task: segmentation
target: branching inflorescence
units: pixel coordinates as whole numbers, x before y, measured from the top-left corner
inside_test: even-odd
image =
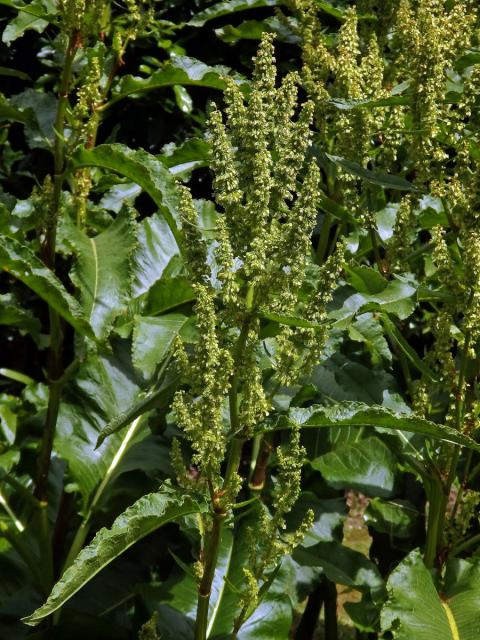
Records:
[[[316,221],[319,192],[319,170],[315,160],[305,161],[311,138],[312,102],[297,105],[298,77],[288,73],[277,88],[272,36],[264,35],[256,60],[248,102],[233,79],[226,79],[224,114],[214,106],[209,121],[215,199],[221,210],[218,216],[216,241],[209,247],[201,233],[193,201],[188,190],[183,190],[180,204],[189,270],[197,293],[196,311],[200,340],[188,356],[181,343],[177,347],[177,360],[190,388],[176,393],[173,405],[178,425],[190,443],[198,476],[197,486],[209,488],[214,516],[228,511],[243,483],[238,473],[243,442],[253,436],[270,411],[259,355],[263,344],[260,337],[261,318],[273,314],[300,315],[309,322],[307,328],[281,327],[277,336],[274,372],[280,385],[296,381],[319,358],[326,338],[325,311],[343,264],[342,247],[316,274],[316,287],[302,303],[298,296],[305,285],[311,250],[311,237]],[[272,515],[265,511],[259,520],[255,535],[258,544],[252,566],[245,571],[248,585],[264,580],[266,575],[302,536],[310,521],[310,515],[297,533],[284,537],[285,517],[298,497],[303,453],[298,433],[294,433],[289,447],[277,451],[279,471]],[[236,624],[241,624],[252,602],[247,598]],[[210,560],[204,559],[204,577]],[[221,475],[228,450],[226,469]],[[177,444],[175,459],[179,460]]]

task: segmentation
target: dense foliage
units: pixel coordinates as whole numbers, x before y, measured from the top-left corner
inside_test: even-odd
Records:
[[[476,443],[480,417],[480,271],[479,154],[480,22],[474,0],[226,0],[217,4],[200,0],[2,0],[0,125],[0,638],[280,640],[295,639],[476,640],[480,637],[480,444]]]

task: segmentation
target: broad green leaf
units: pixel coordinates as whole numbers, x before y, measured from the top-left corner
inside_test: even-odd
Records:
[[[312,510],[314,517],[314,521],[312,526],[306,534],[302,543],[302,547],[308,548],[313,546],[320,542],[327,542],[335,540],[341,542],[343,538],[343,526],[348,514],[344,498],[320,499],[312,492],[308,491],[303,491],[291,511],[287,516],[287,525],[289,530],[297,530],[301,524],[308,510]]]
[[[175,180],[163,163],[152,155],[142,150],[133,150],[122,144],[103,144],[91,150],[81,148],[75,153],[72,159],[72,167],[77,168],[87,166],[96,166],[111,170],[124,176],[138,184],[153,200],[165,218],[175,239],[179,243],[181,236],[177,223],[179,219],[178,208],[178,190]]]
[[[480,627],[480,566],[478,561],[452,560],[447,566],[444,584],[438,592],[431,574],[425,566],[419,551],[414,549],[395,569],[388,580],[387,587],[389,597],[381,612],[381,626],[384,631],[390,631],[394,640],[461,640],[477,640]]]
[[[217,3],[198,13],[187,23],[189,26],[201,27],[209,21],[222,16],[251,9],[255,9],[261,7],[272,7],[284,4],[281,0],[225,0],[225,1]]]
[[[379,613],[379,609],[378,604],[375,603],[370,593],[366,592],[362,594],[362,598],[360,601],[346,602],[344,606],[345,610],[357,629],[366,633],[376,633],[378,625]]]
[[[95,448],[100,447],[106,438],[125,428],[137,418],[147,413],[155,408],[160,409],[166,409],[170,404],[173,395],[178,385],[179,380],[176,376],[168,379],[158,390],[153,391],[142,397],[125,411],[118,414],[105,425],[97,437]]]
[[[173,88],[176,101],[177,105],[182,112],[187,114],[192,112],[193,104],[192,98],[185,87],[181,85],[174,85]]]
[[[360,164],[342,157],[329,154],[324,154],[328,159],[335,164],[341,167],[347,172],[375,185],[390,189],[405,191],[419,192],[421,189],[402,177],[394,175],[371,171],[362,167]]]
[[[154,373],[157,367],[164,359],[170,351],[174,341],[188,321],[188,316],[173,313],[157,317],[149,317],[137,316],[134,322],[132,352],[132,360],[135,367],[142,372],[145,378],[151,377]]]
[[[141,498],[116,519],[110,529],[103,528],[96,535],[92,542],[80,552],[73,564],[63,575],[54,587],[47,601],[32,614],[23,620],[26,624],[34,626],[60,608],[100,571],[134,544],[166,523],[176,520],[183,516],[202,511],[202,507],[190,498],[179,494],[168,487],[164,487],[157,493],[149,494]]]
[[[23,306],[18,298],[11,293],[0,294],[0,325],[5,325],[19,329],[21,331],[25,331],[31,333],[34,337],[38,337],[40,332],[40,322],[28,309]]]
[[[0,5],[7,6],[20,12],[27,13],[36,17],[42,18],[46,20],[52,20],[54,15],[48,14],[45,7],[55,7],[52,3],[46,0],[44,4],[35,0],[31,4],[26,4],[22,2],[16,2],[13,0],[0,0]]]
[[[321,395],[328,397],[335,402],[352,401],[364,402],[369,405],[380,405],[396,411],[400,410],[406,414],[410,411],[402,400],[394,377],[382,367],[370,363],[362,364],[355,359],[351,359],[337,350],[312,371],[311,381]]]
[[[12,19],[8,25],[5,28],[2,35],[2,41],[8,46],[14,41],[21,37],[27,30],[34,30],[39,33],[42,33],[48,25],[48,22],[31,14],[20,11],[16,17]],[[40,3],[34,3],[38,5]]]
[[[129,182],[118,184],[110,188],[104,195],[100,201],[99,205],[103,208],[119,213],[124,204],[132,204],[141,192],[140,186],[134,183]]]
[[[4,29],[2,36],[2,41],[8,46],[15,40],[21,37],[27,30],[32,29],[39,33],[43,32],[53,18],[53,14],[55,11],[55,5],[49,0],[34,0],[30,4],[26,4],[15,2],[8,0],[1,0],[0,3],[15,9],[18,11],[18,15],[13,18]]]
[[[27,123],[31,117],[31,113],[27,110],[12,104],[11,101],[2,94],[0,94],[0,120],[3,121],[4,120],[16,122]]]
[[[369,313],[359,315],[348,328],[349,338],[355,341],[364,343],[372,358],[372,363],[378,363],[384,360],[391,362],[392,358],[388,343],[384,336],[381,324],[375,316]]]
[[[178,146],[172,143],[163,148],[163,154],[159,157],[165,165],[169,168],[171,173],[176,176],[182,176],[188,174],[194,169],[200,167],[207,166],[210,156],[210,147],[207,141],[201,138],[190,138]]]
[[[414,532],[420,515],[414,505],[406,500],[397,499],[388,501],[383,500],[379,498],[373,498],[369,503],[364,515],[364,519],[367,525],[377,531],[388,535],[393,538],[397,538],[408,539]]]
[[[172,278],[162,278],[153,285],[148,292],[144,311],[146,315],[155,316],[195,300],[196,296],[194,290],[186,277],[179,276]]]
[[[75,249],[75,265],[71,273],[71,279],[79,290],[84,312],[97,337],[102,340],[106,338],[117,316],[128,301],[131,287],[131,257],[136,241],[136,230],[134,221],[128,213],[118,216],[104,232],[94,237],[90,237],[73,225],[70,225],[68,241]]]
[[[291,603],[287,595],[283,594],[272,594],[267,595],[241,628],[238,635],[238,640],[273,640],[287,640],[291,637],[290,632],[292,624],[292,608]]]
[[[301,565],[318,566],[322,568],[329,579],[337,584],[354,587],[360,591],[371,591],[376,594],[382,593],[384,589],[384,582],[376,565],[361,553],[349,548],[337,541],[322,542],[307,548],[300,546],[293,553],[293,559]]]
[[[71,489],[77,489],[81,494],[83,512],[89,505],[94,493],[107,475],[111,477],[120,473],[122,464],[127,461],[131,447],[142,442],[151,432],[143,421],[134,421],[138,416],[132,416],[124,426],[130,426],[123,432],[114,434],[100,448],[96,448],[98,436],[105,426],[120,415],[124,415],[145,397],[143,392],[136,380],[137,377],[130,364],[128,345],[112,343],[112,353],[101,357],[90,355],[82,365],[74,378],[65,386],[57,424],[55,443],[56,452],[68,463],[69,476],[72,482]]]
[[[138,227],[138,244],[133,255],[133,274],[132,295],[137,297],[147,292],[157,281],[160,288],[166,270],[172,259],[179,255],[179,248],[174,236],[167,222],[157,213],[142,220]]]
[[[2,451],[0,454],[0,479],[4,478],[20,460],[20,450],[14,448],[10,448],[6,450],[3,450],[3,442],[2,444]]]
[[[370,496],[388,497],[392,494],[395,482],[396,460],[390,449],[378,437],[369,437],[352,444],[340,445],[333,450],[311,461],[311,466],[315,469],[320,471],[327,484],[336,489],[352,488]]]
[[[476,557],[469,560],[453,559],[448,562],[444,581],[442,597],[442,604],[449,607],[453,615],[459,634],[460,640],[477,640],[480,627],[480,560]]]
[[[2,434],[2,440],[6,441],[9,445],[13,445],[15,441],[19,410],[21,409],[21,401],[19,397],[1,393],[0,396],[0,430]],[[6,444],[3,441],[3,446]]]
[[[315,0],[315,5],[323,12],[342,21],[346,19],[345,11],[329,2],[322,0]],[[378,18],[373,14],[367,14],[359,13],[357,17],[360,20],[375,20]]]
[[[399,279],[397,279],[389,282],[387,286],[380,292],[375,294],[355,293],[347,297],[344,301],[342,307],[331,311],[328,316],[335,321],[335,325],[341,328],[346,328],[354,316],[361,312],[380,310],[394,315],[401,319],[405,319],[413,313],[415,306],[415,302],[414,297],[416,293],[417,289],[412,283]]]
[[[25,122],[25,135],[31,148],[37,148],[50,150],[53,149],[54,139],[55,134],[54,129],[54,125],[57,109],[57,99],[53,94],[39,91],[30,88],[11,98],[11,104],[21,109],[28,116]]]
[[[389,283],[378,271],[370,267],[364,265],[358,266],[346,267],[347,276],[347,281],[360,293],[372,295],[379,294],[385,290]]]
[[[182,86],[195,86],[221,90],[225,88],[224,76],[229,75],[230,69],[224,66],[217,66],[211,67],[197,59],[185,56],[175,56],[160,69],[154,72],[146,78],[130,75],[123,76],[112,91],[112,98],[109,103],[109,106],[128,96],[167,87]]]
[[[466,53],[456,60],[455,65],[455,69],[461,73],[467,68],[471,66],[478,65],[480,62],[480,52],[476,51],[471,51]]]
[[[358,402],[342,402],[334,405],[322,407],[317,405],[306,408],[292,408],[287,415],[280,417],[275,428],[287,428],[291,421],[305,428],[367,426],[380,427],[397,431],[405,431],[419,434],[446,442],[466,447],[476,451],[480,451],[480,445],[469,437],[448,426],[431,422],[418,416],[398,413],[381,406],[371,406]]]
[[[93,338],[94,334],[85,317],[79,303],[67,292],[62,283],[27,246],[12,238],[4,236],[0,245],[0,269],[9,273],[16,278],[21,281],[41,298],[80,333]]]
[[[226,25],[215,30],[215,33],[218,38],[224,42],[230,44],[235,44],[240,40],[260,40],[263,32],[270,31],[265,21],[249,20],[242,22],[239,26],[230,25]]]

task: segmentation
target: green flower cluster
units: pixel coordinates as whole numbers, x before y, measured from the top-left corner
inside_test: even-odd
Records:
[[[175,361],[186,387],[175,394],[172,408],[176,422],[193,451],[192,467],[186,471],[179,442],[174,445],[173,458],[177,476],[183,485],[209,495],[213,511],[205,519],[204,558],[197,565],[201,595],[208,593],[213,551],[221,533],[221,526],[243,484],[239,472],[243,442],[255,435],[272,407],[265,390],[265,379],[275,377],[277,385],[294,382],[319,360],[327,335],[326,310],[343,266],[343,245],[319,268],[311,260],[311,236],[316,223],[320,176],[316,160],[305,161],[311,139],[312,103],[298,104],[298,76],[292,72],[277,83],[272,35],[263,36],[255,64],[249,95],[245,99],[242,88],[230,78],[226,78],[224,113],[214,106],[209,121],[215,199],[219,208],[214,241],[208,240],[202,232],[195,204],[189,190],[180,186],[178,209],[182,223],[182,238],[187,267],[196,293],[195,309],[200,340],[188,351],[179,341]],[[245,572],[246,587],[243,610],[236,621],[238,627],[282,555],[291,551],[311,525],[311,513],[295,532],[286,532],[285,517],[298,498],[304,453],[298,428],[293,430],[289,445],[276,450],[278,472],[270,509],[261,508],[252,536],[252,556]],[[272,368],[264,372],[261,356],[264,347],[260,331],[265,318],[278,319]],[[298,326],[282,326],[282,319],[299,319]]]
[[[476,20],[476,12],[472,3],[467,0],[451,3],[444,0],[419,0],[415,2],[408,0],[401,0],[397,12],[395,34],[398,50],[397,62],[396,66],[400,74],[411,80],[414,104],[412,111],[412,137],[409,151],[416,164],[420,179],[424,180],[426,176],[433,177],[432,166],[446,160],[447,156],[441,141],[444,120],[451,110],[451,105],[445,104],[446,86],[446,73],[451,68],[459,52],[470,45]]]
[[[399,138],[397,133],[403,117],[401,107],[358,109],[354,103],[388,97],[384,58],[380,50],[376,33],[372,31],[361,39],[357,13],[354,7],[348,9],[334,45],[330,44],[317,15],[317,8],[313,0],[296,0],[300,35],[302,39],[302,80],[306,90],[315,105],[315,123],[320,135],[321,146],[327,151],[348,158],[365,167],[370,160],[380,158],[388,164],[395,159]],[[375,224],[370,211],[361,204],[362,184],[357,178],[337,167],[337,175],[327,180],[327,192],[330,197],[339,198],[362,220],[367,228],[374,228]],[[382,144],[378,145],[380,133]]]
[[[174,404],[178,423],[191,442],[195,453],[193,462],[199,465],[217,491],[221,485],[220,468],[225,456],[227,435],[223,421],[223,408],[229,395],[231,432],[248,438],[268,413],[269,409],[258,359],[260,316],[265,313],[292,314],[299,310],[312,326],[305,329],[283,329],[277,339],[276,363],[278,380],[283,384],[294,381],[318,359],[326,338],[325,311],[343,264],[343,253],[341,249],[320,269],[317,288],[306,302],[299,305],[298,298],[305,281],[310,252],[310,239],[315,224],[318,196],[319,170],[314,159],[304,169],[304,159],[310,142],[311,102],[298,107],[296,74],[288,74],[277,88],[272,36],[265,34],[256,59],[250,95],[247,103],[239,86],[231,79],[226,79],[225,116],[215,107],[211,113],[209,126],[216,202],[222,209],[217,222],[216,242],[210,248],[200,230],[195,206],[188,189],[182,188],[179,202],[188,267],[197,292],[196,310],[201,340],[189,359],[185,353],[178,358],[185,363],[185,379],[192,381],[189,392],[178,392]]]

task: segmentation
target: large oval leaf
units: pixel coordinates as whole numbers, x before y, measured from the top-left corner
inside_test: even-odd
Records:
[[[353,587],[360,591],[370,591],[378,595],[384,591],[384,582],[376,565],[368,558],[361,553],[334,540],[329,542],[320,542],[316,545],[308,548],[300,546],[292,553],[295,561],[304,566],[318,566],[322,568],[329,579],[337,584]]]
[[[197,86],[222,90],[226,87],[224,78],[231,70],[224,66],[217,66],[211,67],[197,59],[186,56],[176,56],[166,63],[164,67],[154,72],[147,78],[129,75],[123,77],[113,90],[113,96],[109,104],[110,105],[127,96],[170,86]]]
[[[64,574],[54,587],[47,601],[31,615],[23,619],[26,624],[34,626],[57,610],[107,565],[138,541],[154,531],[164,524],[185,515],[201,512],[202,507],[189,497],[181,495],[169,487],[164,487],[161,491],[143,496],[116,519],[110,529],[102,528],[96,535],[92,542],[79,553],[72,566],[66,570]]]
[[[392,632],[394,640],[478,640],[480,627],[480,565],[478,561],[472,562],[461,560],[452,560],[447,566],[443,588],[438,592],[431,574],[424,564],[419,551],[415,550],[408,555],[392,573],[387,584],[389,598],[382,611],[381,618],[382,630]]]
[[[293,408],[286,416],[281,416],[275,428],[287,428],[292,421],[304,427],[349,427],[372,426],[401,431],[412,432],[443,441],[467,447],[480,452],[480,445],[472,439],[450,427],[432,422],[415,415],[409,415],[392,411],[384,407],[376,405],[372,406],[363,403],[347,401],[330,406],[320,406],[316,405],[306,408]]]
[[[145,395],[131,366],[128,362],[129,356],[128,344],[115,343],[111,353],[101,357],[91,354],[81,366],[73,379],[68,382],[64,389],[63,400],[60,407],[55,440],[55,450],[68,464],[69,475],[75,487],[82,494],[84,513],[91,503],[92,497],[107,476],[111,478],[122,472],[122,467],[129,460],[131,448],[148,442],[150,432],[144,421],[135,420],[159,404],[164,407],[171,399],[175,386],[162,386],[160,390]],[[126,421],[120,426],[129,428],[122,433],[115,433],[102,446],[96,445],[100,433],[107,424],[111,424],[114,419]],[[130,412],[140,406],[139,413]],[[159,468],[163,461],[159,458],[158,462]],[[142,467],[141,460],[138,468]]]
[[[392,493],[395,482],[396,460],[394,455],[388,447],[379,438],[369,437],[352,444],[344,444],[311,461],[312,467],[320,471],[327,484],[337,489],[352,488],[360,491],[370,496],[389,497]]]
[[[120,214],[104,232],[92,238],[72,224],[68,230],[68,240],[74,248],[76,257],[75,266],[71,274],[72,280],[79,290],[84,311],[97,337],[102,339],[107,336],[116,317],[127,303],[130,291],[132,278],[131,259],[136,240],[135,223],[128,214],[124,215]]]
[[[181,333],[182,329],[190,319],[186,315],[173,313],[157,317],[148,317],[136,316],[134,322],[132,350],[132,360],[135,367],[142,372],[145,378],[150,378],[154,373],[157,367],[164,359],[171,348],[176,337]]]

